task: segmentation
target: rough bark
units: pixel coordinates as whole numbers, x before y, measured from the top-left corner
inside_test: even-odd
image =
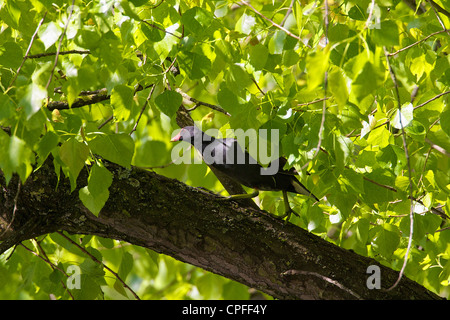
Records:
[[[380,265],[376,261],[340,248],[294,225],[285,223],[266,212],[247,207],[234,201],[219,201],[216,195],[157,174],[136,169],[128,170],[113,164],[107,164],[108,169],[114,174],[114,180],[110,188],[110,198],[98,217],[90,213],[78,199],[78,189],[71,193],[69,181],[61,176],[59,184],[51,161],[47,161],[42,167],[31,175],[16,198],[18,179],[15,175],[7,187],[0,172],[0,238],[0,253],[21,241],[60,230],[75,234],[90,234],[121,240],[172,256],[177,259],[200,267],[260,290],[280,299],[438,299],[435,295],[416,283],[404,277],[396,289],[389,292],[367,289],[367,267],[374,264],[380,266],[382,286],[387,287],[396,280],[398,273]],[[78,179],[78,187],[85,186],[88,173],[83,169]],[[14,213],[14,220],[8,228]]]

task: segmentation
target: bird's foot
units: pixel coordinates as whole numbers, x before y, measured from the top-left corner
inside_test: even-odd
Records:
[[[298,217],[300,218],[300,215],[291,208],[288,206],[286,210],[284,215],[278,217],[282,219],[286,218],[285,222],[287,223],[290,219],[292,214],[293,214]]]
[[[240,194],[232,195],[225,197],[221,197],[217,199],[219,200],[229,200],[246,199],[253,198],[257,196],[258,196],[259,192],[260,191],[256,190],[253,193],[249,194]]]

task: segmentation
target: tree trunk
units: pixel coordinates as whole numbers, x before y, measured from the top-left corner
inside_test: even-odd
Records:
[[[18,188],[18,177],[14,176],[8,187],[0,173],[0,241],[0,253],[24,240],[60,230],[75,234],[91,234],[124,241],[154,250],[257,289],[279,299],[439,299],[436,295],[414,282],[404,277],[394,290],[387,292],[375,289],[369,290],[366,284],[368,278],[367,269],[370,265],[379,265],[381,272],[381,285],[388,288],[397,278],[399,273],[380,265],[373,259],[363,257],[332,244],[296,226],[276,218],[266,212],[254,209],[234,201],[220,201],[216,195],[188,186],[181,182],[150,172],[134,169],[128,170],[111,163],[105,163],[114,176],[109,199],[97,218],[88,211],[78,198],[78,189],[87,183],[87,170],[82,170],[78,179],[78,188],[71,194],[69,180],[61,176],[59,184],[51,161],[47,160],[43,166],[32,174],[24,185]]]

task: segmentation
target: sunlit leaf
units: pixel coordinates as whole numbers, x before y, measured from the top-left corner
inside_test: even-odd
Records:
[[[101,156],[110,161],[118,164],[125,167],[130,168],[131,162],[134,152],[134,142],[132,138],[127,134],[111,134],[109,135],[100,135],[94,139],[89,142],[89,146],[93,152]]]
[[[182,100],[182,96],[178,92],[167,90],[169,91],[165,91],[156,97],[155,102],[159,109],[169,117],[174,116],[181,104]]]
[[[396,111],[391,121],[392,126],[396,128],[397,129],[401,129],[406,127],[410,124],[413,119],[413,106],[411,103],[407,103],[403,105],[402,105],[401,109]]]

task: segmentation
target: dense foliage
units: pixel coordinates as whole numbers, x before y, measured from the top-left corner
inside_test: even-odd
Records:
[[[207,0],[91,1],[9,0],[0,2],[0,126],[0,169],[7,182],[17,172],[22,182],[51,155],[59,178],[69,177],[74,190],[79,171],[89,163],[90,177],[78,194],[84,205],[97,216],[107,199],[112,174],[102,165],[102,157],[123,166],[153,167],[158,173],[218,192],[223,188],[205,164],[172,165],[170,137],[178,127],[175,118],[180,104],[184,102],[194,120],[205,129],[278,129],[280,133],[280,152],[300,174],[299,179],[322,200],[317,206],[303,196],[291,197],[291,206],[301,215],[290,221],[338,245],[373,258],[399,271],[408,253],[405,275],[444,296],[450,295],[450,206],[450,110],[447,105],[450,91],[449,1],[444,0],[433,2],[418,1],[417,7],[408,6],[412,1],[386,0],[345,0],[339,1],[285,0],[219,1]],[[141,298],[250,298],[249,290],[242,285],[144,249],[108,239],[52,234],[22,244],[2,255],[0,261],[0,297],[5,298],[134,298],[133,291]],[[258,198],[261,208],[276,215],[285,212],[281,194],[263,191]],[[70,265],[81,266],[83,290],[65,288]],[[117,272],[111,274],[104,265]]]

